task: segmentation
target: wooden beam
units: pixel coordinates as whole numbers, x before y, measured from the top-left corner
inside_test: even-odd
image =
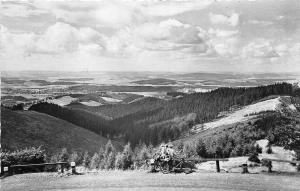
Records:
[[[289,163],[296,164],[300,164],[300,161],[296,161],[295,159],[295,161],[289,160],[273,159],[263,158],[262,160],[268,161],[281,162]]]
[[[197,161],[201,162],[212,161],[218,161],[216,160],[221,161],[229,161],[229,159],[227,158],[189,158],[184,160],[191,161]]]
[[[67,162],[59,162],[55,163],[45,163],[35,164],[31,164],[17,165],[11,165],[11,167],[21,167],[36,166],[42,166],[51,165],[55,165],[68,164]]]

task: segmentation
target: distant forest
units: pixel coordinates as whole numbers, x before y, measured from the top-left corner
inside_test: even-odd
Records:
[[[141,142],[156,145],[162,142],[166,142],[177,139],[185,132],[195,124],[208,122],[216,118],[221,111],[227,111],[233,106],[242,106],[250,104],[271,95],[289,95],[291,96],[300,95],[299,90],[294,88],[291,84],[285,83],[271,85],[247,88],[220,88],[210,92],[189,94],[167,101],[154,98],[146,98],[130,104],[120,104],[96,107],[93,112],[82,109],[67,107],[62,107],[48,103],[37,103],[28,109],[33,110],[53,116],[67,121],[92,131],[108,138],[122,137],[123,141],[129,142],[134,146]],[[103,115],[110,116],[115,116],[112,120],[108,120],[102,117]]]

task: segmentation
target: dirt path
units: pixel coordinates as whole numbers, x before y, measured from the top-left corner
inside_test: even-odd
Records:
[[[188,174],[170,174],[166,175],[159,173],[153,174],[145,172],[131,171],[124,172],[120,171],[112,171],[108,172],[102,172],[95,174],[76,175],[76,176],[61,177],[56,174],[46,173],[27,174],[11,176],[1,180],[1,190],[5,191],[14,190],[84,190],[129,190],[133,191],[154,190],[203,190],[207,191],[216,190],[268,190],[272,191],[281,190],[300,190],[300,175],[295,175],[291,176],[281,175],[253,174],[225,173],[202,173],[204,172]]]

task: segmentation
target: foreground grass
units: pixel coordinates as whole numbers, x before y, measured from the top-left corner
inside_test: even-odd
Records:
[[[150,173],[143,171],[102,171],[104,172],[90,173],[82,175],[63,176],[56,173],[44,173],[24,174],[8,177],[1,180],[1,190],[68,190],[140,190],[138,191],[147,190],[273,190],[300,190],[300,174],[270,174],[251,174],[229,173],[220,173],[198,172],[190,174],[172,174]]]

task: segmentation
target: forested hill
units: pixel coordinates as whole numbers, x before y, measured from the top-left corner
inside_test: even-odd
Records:
[[[43,149],[47,149],[47,153],[51,154],[59,152],[63,147],[68,149],[70,151],[80,151],[82,152],[87,151],[92,153],[94,152],[98,152],[100,147],[105,145],[109,139],[104,138],[104,137],[68,122],[45,114],[32,111],[14,111],[1,107],[1,120],[2,126],[1,128],[2,132],[1,136],[2,140],[2,151],[14,151],[27,148],[43,146]],[[119,146],[118,142],[113,142],[115,146]]]
[[[197,123],[202,123],[210,121],[216,118],[221,111],[226,111],[235,105],[242,106],[250,104],[271,95],[280,95],[299,96],[299,89],[287,83],[281,83],[272,85],[247,88],[222,88],[206,93],[197,93],[186,95],[180,98],[173,99],[169,101],[164,101],[156,100],[160,104],[156,104],[155,100],[151,100],[151,108],[144,105],[150,103],[142,101],[137,103],[127,104],[117,104],[110,107],[104,106],[97,107],[97,109],[93,112],[61,107],[52,104],[44,103],[38,103],[29,109],[44,113],[66,120],[72,123],[90,130],[107,137],[114,138],[112,137],[122,136],[126,142],[129,141],[134,145],[141,141],[147,143],[157,144],[163,141],[173,140],[179,137],[184,132]],[[108,121],[95,113],[100,113],[106,116],[116,115],[121,117]],[[126,109],[131,107],[131,111],[137,111],[130,113],[126,113]]]

